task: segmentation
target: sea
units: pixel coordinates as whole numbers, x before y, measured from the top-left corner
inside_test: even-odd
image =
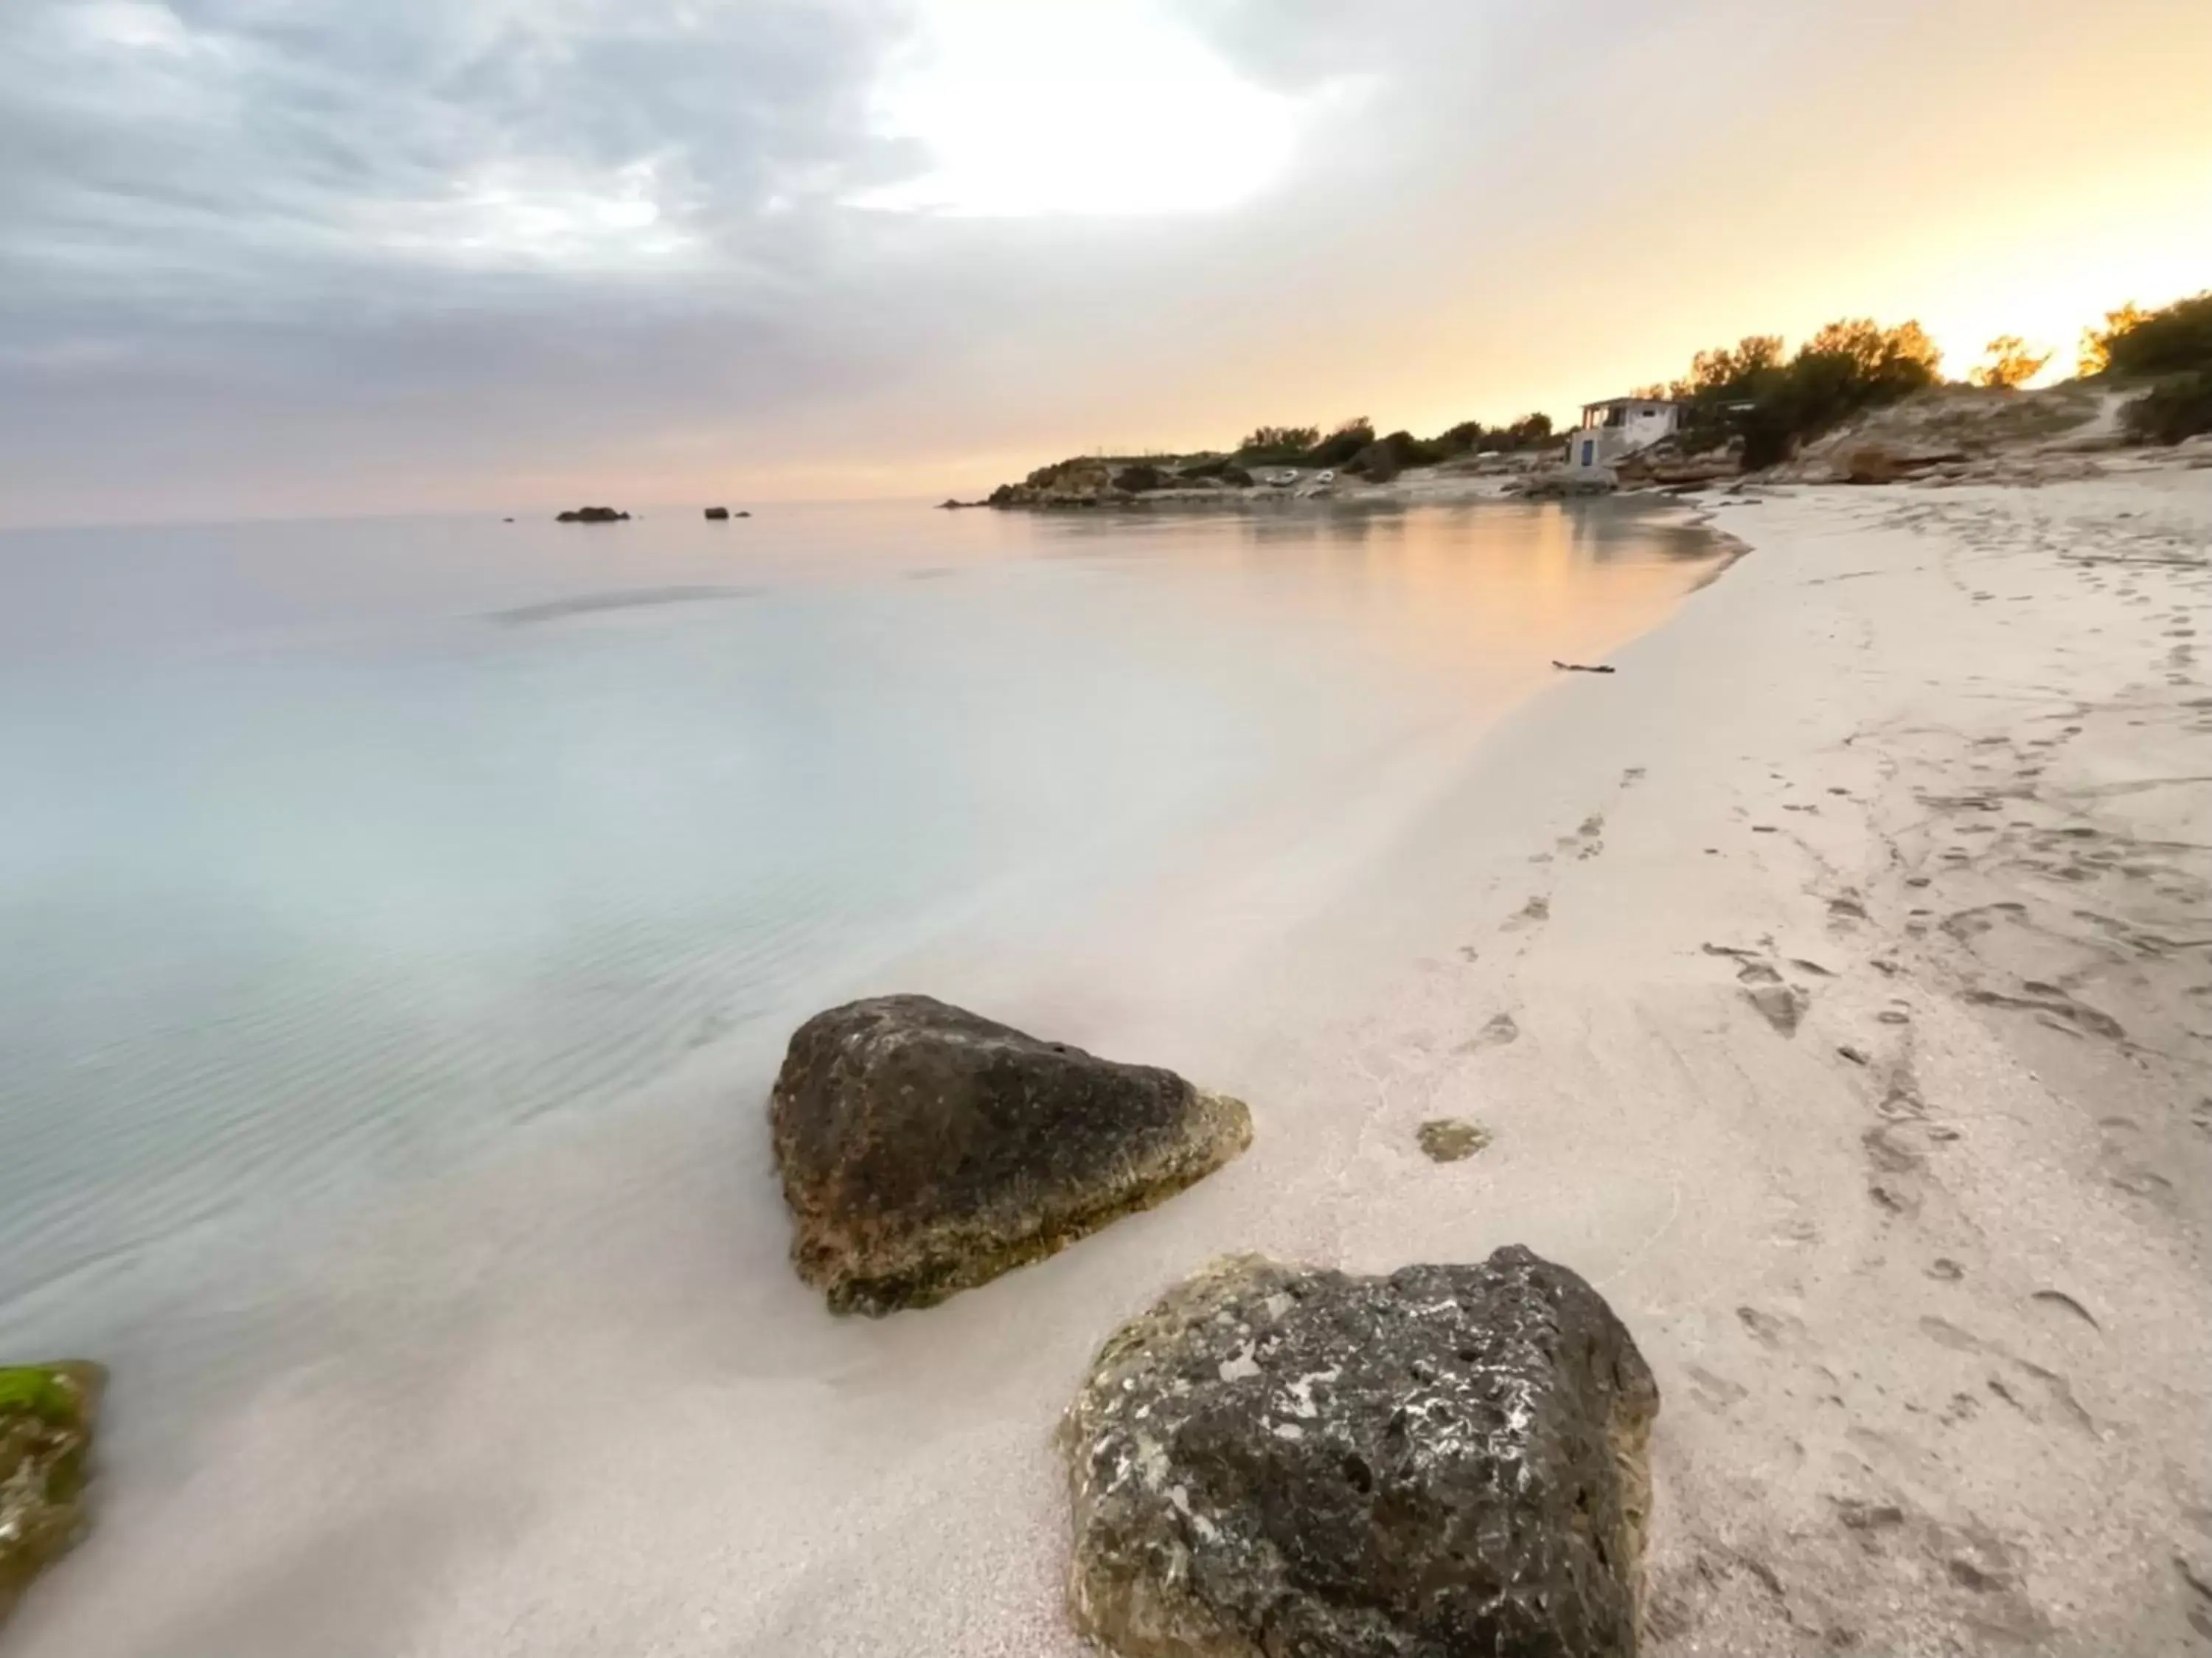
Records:
[[[530,1596],[455,1572],[486,1549],[517,1582],[557,1584],[567,1570],[520,1497],[466,1519],[402,1477],[427,1430],[403,1400],[436,1398],[447,1471],[530,1411],[438,1349],[440,1331],[520,1322],[501,1364],[560,1373],[563,1295],[653,1301],[663,1227],[696,1250],[666,1281],[757,1286],[666,1308],[667,1321],[792,1385],[825,1386],[850,1356],[787,1278],[761,1106],[782,1039],[811,1011],[890,989],[961,996],[1079,1040],[1176,999],[1222,996],[1294,936],[1300,917],[1376,864],[1500,718],[1657,623],[1717,566],[1717,543],[1684,516],[1623,503],[1484,503],[1380,509],[1309,503],[1250,514],[951,512],[914,503],[761,507],[728,523],[669,508],[608,525],[556,524],[551,514],[0,532],[0,1362],[90,1356],[114,1369],[100,1529],[33,1596],[9,1636],[27,1655],[794,1650],[787,1627],[618,1623],[605,1641],[515,1612]],[[622,1261],[617,1292],[583,1259]]]

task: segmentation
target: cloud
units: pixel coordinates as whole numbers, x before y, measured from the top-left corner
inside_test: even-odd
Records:
[[[2117,169],[2166,265],[2191,258],[2143,156],[2205,155],[2206,116],[2185,70],[2212,43],[2201,0],[2121,0],[2094,37],[2048,0],[1829,0],[1533,7],[1495,0],[0,0],[0,521],[481,504],[719,485],[830,490],[912,467],[917,488],[969,490],[1061,448],[1218,440],[1225,427],[1366,411],[1396,423],[1506,416],[1669,371],[1711,338],[1882,306],[1994,201],[2051,209],[2047,179]],[[1983,296],[2034,262],[1988,275],[1960,257],[1948,290]]]
[[[774,409],[781,436],[833,422],[872,387],[896,399],[933,363],[987,350],[993,328],[1155,264],[1165,244],[1140,234],[1113,246],[1049,232],[968,235],[896,211],[981,190],[1019,214],[1067,199],[1118,212],[1214,204],[1266,183],[1291,141],[1294,99],[1243,82],[1178,21],[1143,5],[1082,13],[955,0],[15,0],[0,12],[0,479],[15,501],[123,467],[150,494],[188,477],[194,500],[251,495],[256,473],[334,485],[351,469],[501,467],[532,447],[573,454],[659,441],[651,426],[737,429]],[[978,125],[957,119],[996,79],[1012,96]]]
[[[292,292],[299,266],[454,263],[482,268],[641,263],[741,235],[765,201],[828,198],[849,180],[891,176],[898,158],[867,134],[861,106],[875,59],[897,32],[898,15],[878,4],[765,2],[719,9],[671,0],[584,0],[526,6],[511,0],[325,0],[283,6],[258,0],[18,0],[0,15],[0,53],[11,68],[0,125],[9,165],[0,177],[0,255],[17,278],[123,291],[153,290],[212,304],[228,296],[256,304]]]

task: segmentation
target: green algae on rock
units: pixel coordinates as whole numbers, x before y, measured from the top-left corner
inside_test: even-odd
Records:
[[[802,1279],[823,1289],[834,1311],[878,1314],[925,1306],[1053,1253],[1119,1217],[1153,1206],[1234,1159],[1251,1141],[1250,1115],[1243,1102],[1206,1091],[1163,1069],[1111,1063],[1063,1044],[1047,1042],[924,996],[893,996],[855,1003],[817,1015],[795,1032],[769,1103],[775,1154],[793,1223],[793,1261]]]
[[[1476,1265],[1419,1265],[1380,1277],[1289,1266],[1250,1255],[1221,1261],[1178,1286],[1108,1339],[1062,1425],[1073,1528],[1069,1608],[1078,1631],[1122,1658],[1436,1658],[1476,1652],[1498,1658],[1631,1658],[1636,1650],[1650,1484],[1646,1450],[1658,1389],[1628,1332],[1596,1291],[1573,1272],[1513,1246]]]
[[[69,1550],[81,1534],[86,1521],[81,1501],[106,1374],[100,1366],[79,1361],[0,1369],[0,1620],[4,1620],[33,1577]]]

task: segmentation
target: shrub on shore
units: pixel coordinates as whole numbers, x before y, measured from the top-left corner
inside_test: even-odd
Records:
[[[1373,443],[1376,439],[1371,423],[1364,416],[1342,423],[1328,436],[1306,452],[1297,464],[1314,468],[1340,467]]]
[[[1223,466],[1339,468],[1381,482],[1408,467],[1431,466],[1475,453],[1508,453],[1544,447],[1551,442],[1554,427],[1549,416],[1534,412],[1503,427],[1487,428],[1480,421],[1463,420],[1431,439],[1420,439],[1402,430],[1377,438],[1371,422],[1364,417],[1341,423],[1324,438],[1314,427],[1261,426],[1249,434],[1230,457],[1212,457],[1180,468],[1183,478],[1218,477]]]
[[[1987,389],[2016,390],[2040,373],[2051,359],[2052,352],[2034,353],[2019,335],[2002,335],[1990,341],[1985,348],[1985,360],[1969,374],[1970,383]]]
[[[2158,379],[2159,383],[2129,405],[2124,417],[2129,434],[2139,442],[2172,444],[2212,430],[2212,290],[2147,312],[2130,303],[2107,314],[2106,328],[2085,334],[2082,371],[2129,378]]]
[[[2127,406],[2124,419],[2130,435],[2139,442],[2172,445],[2197,435],[2212,432],[2212,370],[2170,379]]]
[[[2083,372],[2145,376],[2212,371],[2212,290],[2154,311],[2143,312],[2131,303],[2109,314],[2105,331],[2091,330],[2084,342]]]
[[[1174,480],[1158,466],[1147,462],[1138,462],[1124,467],[1113,477],[1114,488],[1132,493],[1144,493],[1166,487]]]
[[[1479,446],[1482,450],[1515,451],[1543,447],[1553,439],[1554,424],[1547,415],[1537,411],[1525,416],[1504,428],[1491,431]]]
[[[1854,319],[1827,324],[1785,363],[1778,336],[1747,336],[1736,345],[1698,353],[1689,375],[1669,387],[1674,397],[1687,405],[1684,448],[1695,452],[1741,440],[1746,466],[1755,470],[1786,460],[1803,443],[1868,409],[1887,404],[1939,383],[1940,353],[1918,322],[1885,327],[1871,320]]]
[[[1285,452],[1301,453],[1310,449],[1320,442],[1322,435],[1318,427],[1308,426],[1303,427],[1261,425],[1238,444],[1239,454]]]
[[[1211,455],[1184,463],[1179,468],[1176,480],[1185,483],[1214,481],[1242,487],[1250,485],[1254,481],[1251,473],[1233,457],[1226,455]]]
[[[1364,476],[1370,483],[1389,483],[1407,467],[1434,464],[1446,456],[1438,439],[1423,442],[1401,429],[1369,444],[1344,466],[1346,471]]]

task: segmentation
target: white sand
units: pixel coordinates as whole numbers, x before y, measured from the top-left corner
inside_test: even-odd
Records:
[[[1173,1277],[1231,1247],[1374,1269],[1524,1241],[1589,1275],[1628,1320],[1662,1381],[1653,1649],[1669,1653],[2151,1653],[2185,1649],[2212,1582],[2212,1296],[2203,1247],[2212,1184],[2212,710],[2190,631],[2212,618],[2212,473],[2169,472],[2028,491],[1815,491],[1725,506],[1720,521],[1757,550],[1599,677],[1569,676],[1492,736],[1464,783],[1271,963],[1153,949],[1143,927],[1072,950],[1048,978],[1027,962],[913,964],[931,988],[1109,1052],[1167,1062],[1253,1101],[1260,1139],[1247,1159],[1176,1202],[945,1307],[879,1323],[833,1321],[785,1271],[757,1099],[775,1053],[717,1053],[617,1119],[548,1137],[532,1155],[302,1260],[280,1312],[245,1300],[206,1344],[274,1339],[304,1361],[185,1442],[118,1423],[136,1491],[9,1631],[24,1658],[489,1658],[505,1654],[1069,1657],[1058,1596],[1066,1521],[1049,1432],[1097,1340]],[[1413,1130],[1437,1114],[1477,1118],[1498,1137],[1470,1162],[1429,1164]],[[1261,868],[1193,905],[1261,903],[1299,873]],[[384,1339],[397,1305],[416,1337],[403,1350]],[[1794,1035],[1769,1016],[1804,998]]]

